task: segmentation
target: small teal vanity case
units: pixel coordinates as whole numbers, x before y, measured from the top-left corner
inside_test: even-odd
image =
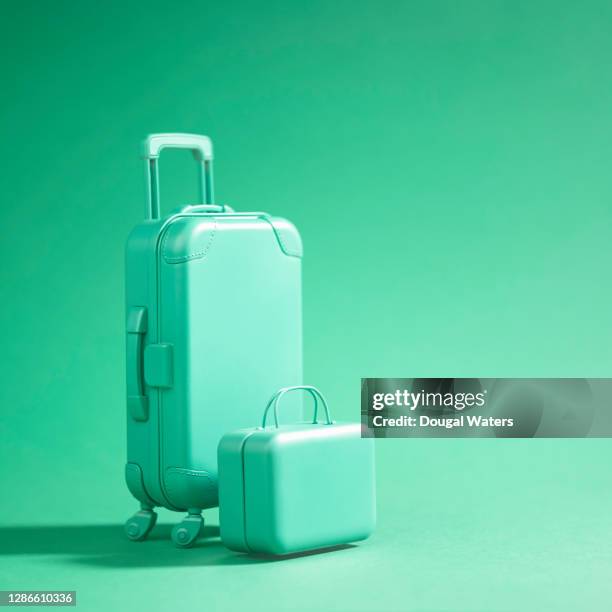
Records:
[[[357,423],[336,423],[331,420],[325,399],[316,388],[309,386],[295,386],[281,389],[273,395],[265,410],[261,427],[234,431],[223,436],[218,447],[220,528],[223,543],[232,550],[276,555],[282,555],[350,543],[367,538],[375,527],[375,504],[374,439],[361,438],[361,425]],[[307,391],[314,398],[314,417],[312,422],[278,425],[278,403],[285,394],[298,390]],[[318,423],[319,404],[324,407],[325,421]],[[269,412],[273,414],[274,424],[267,427],[266,422]]]

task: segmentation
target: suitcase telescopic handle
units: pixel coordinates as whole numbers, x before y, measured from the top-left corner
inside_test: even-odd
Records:
[[[156,219],[160,218],[158,158],[162,150],[166,148],[175,148],[191,150],[199,168],[199,176],[200,198],[203,204],[212,204],[214,197],[213,174],[213,149],[211,140],[207,136],[183,133],[161,133],[149,135],[143,142],[143,156],[145,163],[147,190],[147,203],[145,212],[147,219]]]
[[[271,408],[273,412],[275,426],[279,428],[278,413],[278,405],[282,397],[287,393],[300,390],[307,392],[311,395],[314,401],[314,409],[313,424],[318,424],[318,411],[319,399],[322,404],[325,412],[326,424],[330,425],[334,423],[331,419],[329,409],[326,401],[324,397],[316,387],[308,385],[300,385],[283,388],[276,392],[269,401],[264,411],[261,428],[265,428],[268,414]]]

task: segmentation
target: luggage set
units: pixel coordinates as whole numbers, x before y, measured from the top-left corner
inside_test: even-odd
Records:
[[[361,438],[359,424],[332,422],[326,401],[315,387],[302,385],[301,266],[302,248],[300,235],[290,222],[261,212],[236,212],[228,206],[214,204],[211,139],[192,134],[155,134],[143,141],[148,193],[145,221],[133,228],[126,246],[126,351],[128,459],[125,470],[126,484],[142,508],[125,523],[126,535],[133,540],[144,540],[155,525],[157,505],[187,514],[171,533],[177,547],[192,546],[203,528],[202,510],[219,505],[220,531],[224,544],[237,551],[283,554],[363,540],[374,530],[375,504],[373,440]],[[201,204],[185,206],[160,217],[158,159],[163,148],[191,149],[199,167]],[[302,423],[302,391],[313,396],[313,420]],[[281,398],[284,424],[279,426],[278,411]],[[326,417],[320,422],[320,407]]]

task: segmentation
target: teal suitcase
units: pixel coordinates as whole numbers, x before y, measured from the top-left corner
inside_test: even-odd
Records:
[[[124,475],[130,492],[141,503],[141,509],[125,523],[126,535],[133,540],[143,540],[155,525],[157,505],[188,514],[171,532],[177,546],[191,546],[203,528],[202,509],[218,506],[217,444],[224,433],[251,424],[259,415],[260,407],[279,386],[302,383],[301,270],[302,243],[296,228],[288,221],[259,212],[235,212],[228,207],[213,204],[212,145],[208,137],[188,134],[158,134],[149,136],[144,143],[148,196],[145,221],[136,226],[129,236],[126,249],[126,294],[127,462]],[[189,148],[198,162],[203,203],[182,207],[161,218],[159,205],[158,160],[162,148]],[[301,403],[295,401],[291,410],[301,416]]]
[[[310,386],[295,386],[282,389],[275,394],[266,407],[261,427],[241,430],[226,434],[220,441],[218,452],[220,517],[221,539],[227,547],[236,551],[276,555],[284,555],[345,544],[367,538],[375,528],[376,505],[373,438],[361,438],[361,425],[357,423],[336,423],[331,421],[327,404],[317,389]],[[278,401],[288,393],[296,390],[305,390],[313,396],[315,403],[314,421],[278,426]],[[325,409],[325,422],[318,423],[318,402]],[[266,427],[267,414],[272,410],[274,417],[274,426]]]

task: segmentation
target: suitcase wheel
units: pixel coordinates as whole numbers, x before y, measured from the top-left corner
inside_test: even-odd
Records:
[[[143,504],[141,510],[133,515],[125,524],[125,532],[128,538],[133,541],[141,541],[146,538],[155,525],[157,518],[157,513],[154,512],[152,507],[146,506]]]
[[[188,514],[183,520],[183,521],[174,527],[171,534],[172,540],[177,547],[184,548],[191,547],[203,530],[204,521],[200,510],[192,510],[190,509]]]

